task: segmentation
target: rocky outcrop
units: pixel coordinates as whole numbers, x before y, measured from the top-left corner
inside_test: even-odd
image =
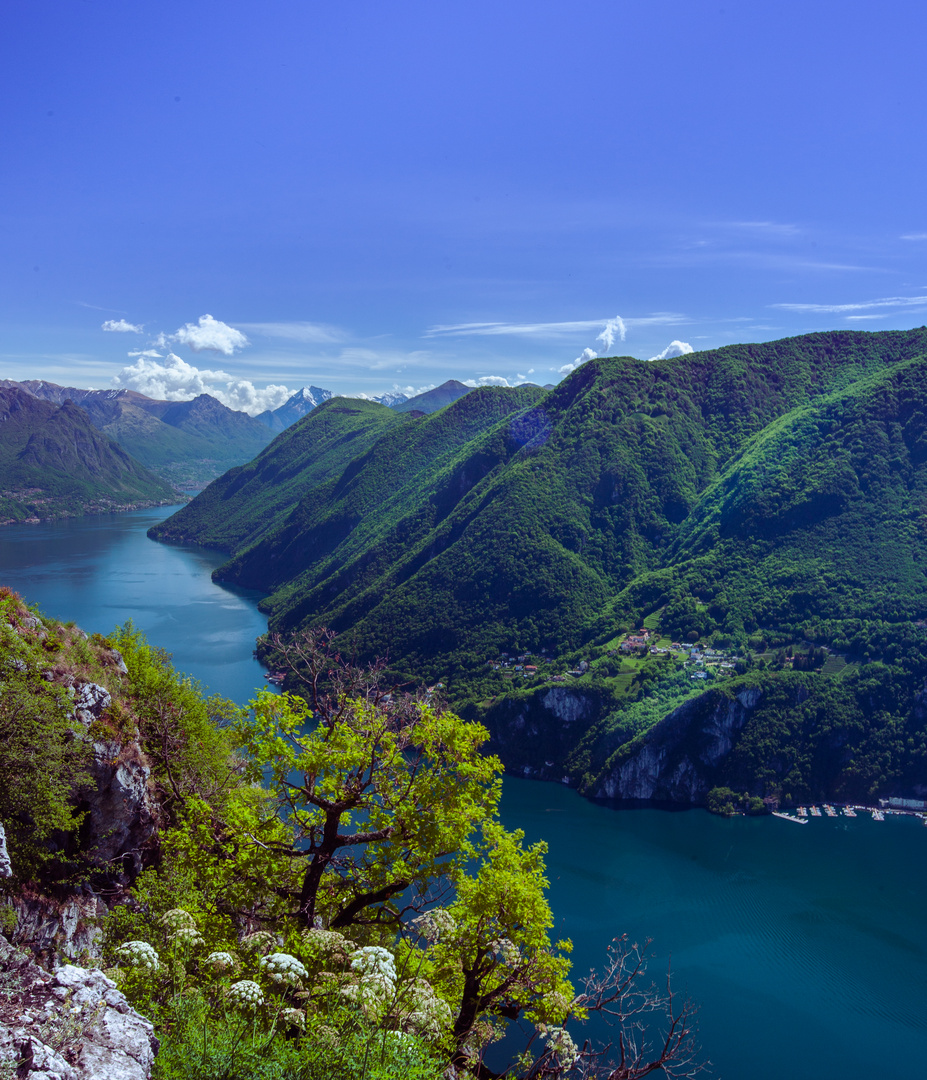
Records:
[[[158,1045],[152,1024],[135,1011],[113,981],[101,972],[64,964],[53,973],[35,964],[30,957],[0,938],[0,965],[5,993],[0,998],[0,1063],[8,1063],[16,1070],[8,1075],[37,1080],[149,1080]]]
[[[7,846],[6,833],[4,826],[0,822],[0,878],[8,878],[12,877],[13,871]]]
[[[641,800],[699,804],[704,803],[709,790],[718,784],[718,769],[733,748],[741,731],[762,697],[761,689],[754,687],[744,687],[734,697],[713,689],[687,702],[661,720],[644,735],[619,751],[600,776],[594,793],[595,797],[619,800]]]
[[[45,958],[52,964],[60,957],[76,960],[82,957],[99,955],[99,944],[102,932],[100,924],[108,909],[101,898],[91,893],[62,900],[24,889],[9,901],[17,920],[14,939],[18,946],[27,947],[36,957]]]
[[[543,687],[528,697],[505,698],[478,719],[490,730],[490,752],[498,754],[508,771],[525,776],[561,780],[563,770],[561,765],[589,727],[600,715],[602,708],[601,694],[594,688],[575,688],[567,686]]]
[[[94,786],[81,792],[81,806],[87,813],[83,829],[82,845],[92,863],[105,871],[112,883],[126,885],[131,883],[143,866],[145,852],[155,838],[157,830],[157,806],[149,790],[150,769],[137,742],[124,743],[106,740],[93,742],[94,755],[89,769]]]

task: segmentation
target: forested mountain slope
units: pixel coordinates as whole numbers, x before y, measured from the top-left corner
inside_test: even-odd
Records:
[[[395,427],[416,422],[378,403],[359,399],[337,398],[323,402],[305,418],[285,430],[250,463],[233,469],[212,483],[201,494],[168,521],[150,530],[153,537],[174,542],[190,541],[231,551],[250,545],[275,530],[307,493],[340,476],[351,461],[367,452],[384,433]]]
[[[37,399],[17,388],[0,389],[0,519],[5,523],[34,519],[45,519],[124,509],[139,505],[176,502],[177,492],[129,456],[123,449],[98,432],[81,409],[69,401],[60,406]]]
[[[240,549],[263,519],[265,494],[235,508],[243,524],[228,538],[206,528],[183,529],[185,539],[227,544],[236,556],[220,573],[226,578],[275,591],[268,603],[274,626],[284,628],[322,621],[357,634],[361,646],[436,672],[468,667],[507,642],[524,649],[564,651],[607,629],[612,622],[666,602],[683,565],[696,572],[706,560],[716,578],[738,544],[764,543],[769,561],[761,575],[746,574],[744,610],[710,612],[711,628],[734,630],[787,612],[776,600],[776,551],[788,562],[801,547],[788,528],[807,529],[799,505],[811,505],[829,537],[845,508],[853,534],[847,554],[865,588],[886,575],[886,565],[863,557],[878,537],[874,521],[882,513],[893,536],[902,528],[901,488],[879,485],[880,475],[906,485],[893,462],[892,424],[918,424],[914,400],[922,365],[913,359],[927,352],[927,330],[881,334],[824,333],[762,345],[737,346],[648,364],[628,358],[590,361],[552,391],[481,389],[400,434],[392,431],[322,490],[310,472],[302,500],[279,531],[248,551]],[[795,491],[775,503],[770,470],[780,461]],[[841,469],[854,459],[865,474],[856,487],[843,485]],[[807,477],[801,464],[820,447],[829,462]],[[278,452],[272,446],[260,459],[268,479]],[[865,426],[881,400],[881,435]],[[892,402],[904,402],[909,421],[891,415]],[[453,458],[434,453],[434,439],[453,449]],[[196,501],[182,515],[188,521],[198,512]],[[426,450],[407,454],[407,441]],[[690,607],[683,591],[676,608]],[[329,403],[301,423],[322,416]],[[474,411],[486,419],[473,427]],[[879,375],[896,372],[887,385]],[[171,536],[173,521],[159,532]]]
[[[200,497],[158,533],[224,544],[234,556],[216,575],[270,591],[266,604],[274,631],[329,624],[362,655],[388,655],[396,671],[445,681],[452,701],[481,715],[507,762],[570,779],[592,793],[662,792],[702,801],[711,785],[736,782],[762,793],[809,794],[816,785],[855,792],[927,790],[921,689],[927,670],[927,536],[927,329],[906,332],[817,334],[761,345],[736,346],[652,363],[623,358],[587,362],[552,391],[478,389],[439,412],[380,432],[349,464],[337,463],[324,483],[313,476],[312,415],[300,424],[309,472],[300,500],[289,513],[265,518],[258,488],[234,505],[235,535],[215,529],[222,510],[216,502],[209,522],[177,534],[175,521],[193,522],[208,504]],[[657,753],[646,732],[708,687],[666,655],[624,660],[616,648],[621,634],[645,620],[658,636],[724,648],[732,659],[724,698],[733,701],[742,691],[751,704],[684,709],[675,723],[719,724],[718,716],[737,716],[722,753],[687,735],[686,784],[669,774],[643,785],[640,769]],[[524,682],[486,669],[504,651],[561,658]],[[260,458],[268,479],[279,454],[274,444]],[[558,688],[549,678],[585,658],[581,666]],[[298,474],[289,473],[289,499],[301,489]],[[334,440],[338,417],[330,415],[326,439]]]

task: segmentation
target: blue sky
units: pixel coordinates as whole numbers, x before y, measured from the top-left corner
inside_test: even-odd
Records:
[[[638,356],[777,338],[813,330],[906,328],[927,322],[927,207],[924,196],[927,13],[920,3],[738,0],[375,2],[159,0],[7,0],[0,15],[0,378],[43,378],[76,386],[129,386],[163,397],[208,390],[253,412],[305,384],[367,395],[455,379],[553,382],[590,352]]]

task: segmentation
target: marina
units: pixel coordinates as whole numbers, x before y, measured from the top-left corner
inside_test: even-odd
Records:
[[[857,818],[860,812],[870,815],[873,821],[882,822],[888,816],[911,817],[919,818],[927,827],[927,813],[923,809],[903,808],[882,806],[878,807],[854,804],[836,805],[823,803],[820,807],[816,805],[796,807],[795,814],[783,811],[773,811],[772,816],[799,824],[807,824],[811,817],[825,817],[835,818],[842,816],[849,818]]]

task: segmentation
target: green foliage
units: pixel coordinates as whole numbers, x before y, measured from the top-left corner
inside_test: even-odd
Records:
[[[454,874],[454,868],[474,854],[470,836],[475,824],[493,814],[499,797],[499,761],[478,754],[487,734],[479,725],[465,723],[454,715],[418,705],[404,715],[360,702],[345,702],[310,729],[308,710],[300,698],[264,691],[252,702],[253,718],[238,724],[239,741],[249,758],[252,778],[262,778],[274,795],[277,817],[289,834],[289,845],[272,842],[291,864],[302,861],[305,867],[296,900],[301,919],[309,926],[320,911],[332,927],[350,926],[353,922],[396,920],[399,912],[390,906],[393,898],[411,889],[424,895],[435,878]]]
[[[181,812],[190,800],[204,800],[217,807],[222,807],[231,788],[236,784],[241,765],[233,756],[233,746],[227,725],[237,719],[238,711],[232,703],[218,697],[204,699],[197,685],[173,670],[168,653],[149,644],[131,622],[115,631],[112,640],[121,653],[128,670],[128,682],[124,699],[139,724],[144,749],[152,765],[161,804],[172,818]]]
[[[4,824],[14,872],[20,881],[27,880],[43,870],[60,876],[72,869],[68,853],[76,850],[75,832],[81,819],[75,812],[72,795],[88,778],[89,746],[78,723],[71,718],[72,706],[65,685],[43,677],[50,663],[45,645],[49,639],[57,642],[56,653],[68,653],[68,637],[56,637],[63,629],[31,612],[16,595],[5,589],[0,590],[0,787],[0,819]]]

